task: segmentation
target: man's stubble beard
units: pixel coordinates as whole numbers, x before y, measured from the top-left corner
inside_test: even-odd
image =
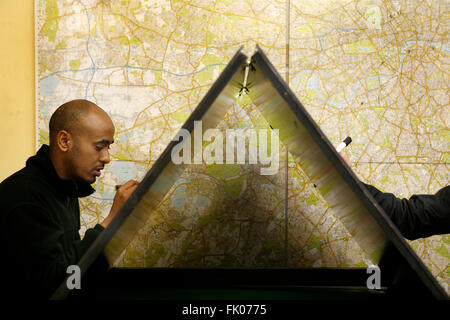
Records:
[[[77,160],[82,160],[80,154],[81,156],[81,151],[75,138],[74,140],[74,144],[72,149],[72,153],[70,159],[69,164],[73,173],[72,179],[79,182],[83,182],[91,184],[95,182],[95,178],[92,180],[85,180],[82,176],[82,172],[77,172],[81,169],[80,168],[77,164]]]

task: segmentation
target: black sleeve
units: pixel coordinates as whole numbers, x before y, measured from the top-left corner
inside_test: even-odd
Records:
[[[25,286],[24,294],[34,297],[49,298],[56,289],[62,282],[68,274],[66,273],[68,265],[75,265],[104,228],[100,224],[87,230],[83,239],[81,240],[76,229],[72,230],[65,230],[49,217],[45,209],[33,204],[25,204],[15,208],[8,214],[7,223],[8,227],[3,230],[3,239],[6,239],[7,256],[14,267],[11,274],[15,277],[14,286]]]
[[[409,199],[400,199],[389,193],[383,193],[373,186],[363,183],[374,198],[384,210],[388,216],[397,227],[404,237],[410,240],[440,234],[450,233],[450,186],[445,187],[437,192],[435,195],[414,195]]]

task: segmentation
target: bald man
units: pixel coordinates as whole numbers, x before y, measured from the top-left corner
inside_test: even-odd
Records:
[[[67,267],[76,264],[89,247],[109,223],[137,186],[138,182],[131,180],[124,184],[116,193],[109,215],[93,228],[86,231],[82,241],[79,234],[80,226],[80,214],[78,198],[88,196],[95,191],[91,186],[101,174],[106,164],[110,163],[109,148],[113,141],[115,129],[113,123],[107,113],[92,102],[85,100],[73,100],[62,105],[55,111],[50,120],[50,144],[42,146],[36,154],[28,159],[24,168],[6,179],[0,185],[0,222],[2,245],[4,249],[1,267],[3,279],[2,284],[3,290],[10,293],[10,297],[33,297],[48,298],[67,275]]]

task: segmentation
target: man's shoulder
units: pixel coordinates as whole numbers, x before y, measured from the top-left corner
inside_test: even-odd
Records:
[[[5,209],[6,208],[17,205],[21,203],[26,203],[30,204],[34,203],[38,204],[39,203],[38,199],[42,196],[49,196],[50,186],[44,177],[35,170],[25,167],[10,176],[0,183],[0,201]]]

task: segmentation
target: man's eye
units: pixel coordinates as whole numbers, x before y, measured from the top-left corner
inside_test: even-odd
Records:
[[[95,147],[97,151],[101,151],[103,148],[103,146],[97,146]]]

